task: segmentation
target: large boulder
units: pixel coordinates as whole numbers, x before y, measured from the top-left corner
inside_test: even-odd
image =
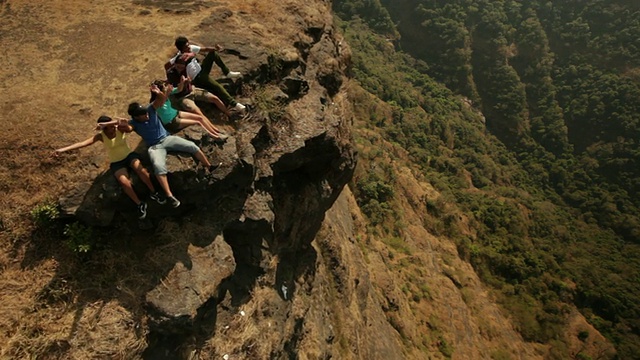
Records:
[[[221,282],[232,274],[235,270],[235,263],[230,246],[224,242],[220,235],[213,242],[205,247],[200,247],[189,244],[187,249],[188,263],[177,262],[157,286],[146,294],[146,302],[150,309],[150,327],[161,332],[168,332],[179,333],[193,330],[197,314],[199,308],[217,294]]]

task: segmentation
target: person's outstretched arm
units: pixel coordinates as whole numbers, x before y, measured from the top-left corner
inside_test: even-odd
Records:
[[[167,101],[168,97],[168,93],[166,93],[161,90],[155,85],[151,85],[150,90],[150,91],[156,95],[155,98],[152,103],[152,106],[156,109],[160,108]],[[168,84],[165,90],[170,92],[173,88],[173,86]]]
[[[187,76],[182,75],[180,79],[180,81],[177,88],[177,93],[182,93],[191,81],[191,79]]]
[[[199,45],[195,45],[198,46],[200,48],[200,52],[207,52],[218,51],[222,51],[223,49],[223,47],[221,45],[217,44],[215,46],[209,47]],[[194,45],[196,44],[191,44]]]
[[[60,154],[67,151],[78,149],[89,146],[93,144],[98,141],[102,141],[101,134],[98,133],[93,136],[92,137],[80,142],[75,143],[71,145],[54,150],[52,156],[56,157]]]

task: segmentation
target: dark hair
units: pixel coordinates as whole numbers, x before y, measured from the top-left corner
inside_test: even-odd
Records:
[[[134,102],[129,104],[128,109],[128,114],[133,117],[143,115],[147,113],[147,109],[143,106],[137,102]]]
[[[178,51],[182,51],[182,50],[186,45],[189,41],[186,37],[182,36],[180,36],[176,38],[174,44]]]
[[[170,68],[170,69],[166,71],[167,81],[175,87],[179,85],[181,78],[181,74],[178,70],[174,68]]]
[[[105,123],[110,121],[113,119],[110,117],[105,115],[101,115],[97,120],[97,123]]]
[[[166,80],[156,79],[150,84],[155,85],[161,90],[165,90],[164,89],[166,86]]]
[[[164,92],[166,88],[167,84],[168,83],[164,80],[161,80],[157,79],[152,82],[151,85],[156,85],[160,90]],[[149,102],[153,102],[156,99],[157,95],[156,93],[152,92],[151,93]]]

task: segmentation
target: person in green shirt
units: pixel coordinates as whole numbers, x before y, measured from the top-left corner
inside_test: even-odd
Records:
[[[191,125],[199,125],[214,139],[223,141],[227,139],[228,135],[224,134],[217,128],[204,116],[190,112],[177,110],[172,105],[170,101],[166,101],[156,110],[157,114],[166,130],[173,134]],[[174,89],[172,85],[163,80],[156,80],[151,84],[157,86],[167,99],[172,94],[183,90],[184,81],[178,88]],[[156,99],[157,94],[151,91],[150,103]]]

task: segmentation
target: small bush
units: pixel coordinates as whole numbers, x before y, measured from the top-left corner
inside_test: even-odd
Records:
[[[583,342],[586,341],[589,336],[589,331],[583,330],[578,333],[578,339]]]
[[[60,213],[57,205],[51,202],[47,202],[38,205],[30,212],[32,219],[37,227],[42,228],[49,227],[54,224],[59,217]]]
[[[454,351],[453,347],[445,340],[443,336],[439,336],[438,343],[438,348],[441,353],[448,359],[450,359],[451,358]]]
[[[592,360],[592,357],[582,352],[581,352],[577,354],[576,357],[577,360]]]
[[[91,228],[82,224],[78,222],[66,225],[64,230],[64,234],[67,238],[65,242],[69,249],[76,253],[87,253],[92,249],[93,245],[93,233]]]

